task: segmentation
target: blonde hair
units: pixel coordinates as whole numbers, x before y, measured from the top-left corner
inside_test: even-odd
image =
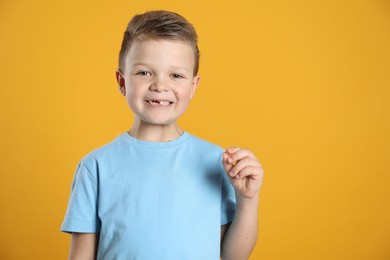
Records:
[[[125,57],[135,40],[155,39],[178,40],[188,43],[193,48],[195,60],[194,75],[198,74],[199,64],[199,59],[200,55],[197,43],[197,34],[195,28],[182,16],[173,12],[161,10],[149,11],[142,14],[135,15],[130,21],[124,34],[118,62],[119,68],[123,71],[125,67]]]

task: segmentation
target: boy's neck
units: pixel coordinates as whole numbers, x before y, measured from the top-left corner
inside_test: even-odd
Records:
[[[147,125],[140,123],[135,122],[132,127],[128,132],[128,134],[135,138],[139,140],[151,142],[168,142],[176,139],[180,137],[184,132],[176,123],[171,125]]]

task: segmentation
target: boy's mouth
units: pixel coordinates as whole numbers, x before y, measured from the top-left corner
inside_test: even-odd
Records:
[[[156,106],[168,106],[174,103],[174,102],[169,101],[165,100],[145,100],[148,104]]]

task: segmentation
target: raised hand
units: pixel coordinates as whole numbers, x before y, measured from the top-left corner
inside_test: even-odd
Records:
[[[248,200],[257,199],[263,180],[264,171],[261,164],[250,150],[237,147],[229,147],[223,154],[223,164],[225,171],[229,176],[229,178],[236,192],[236,196],[240,197],[237,199],[243,199]]]

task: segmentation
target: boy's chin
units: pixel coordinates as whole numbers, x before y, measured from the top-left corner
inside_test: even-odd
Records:
[[[176,125],[177,121],[175,120],[147,120],[145,121],[141,121],[141,123],[145,125],[149,125],[153,127],[167,127]]]

